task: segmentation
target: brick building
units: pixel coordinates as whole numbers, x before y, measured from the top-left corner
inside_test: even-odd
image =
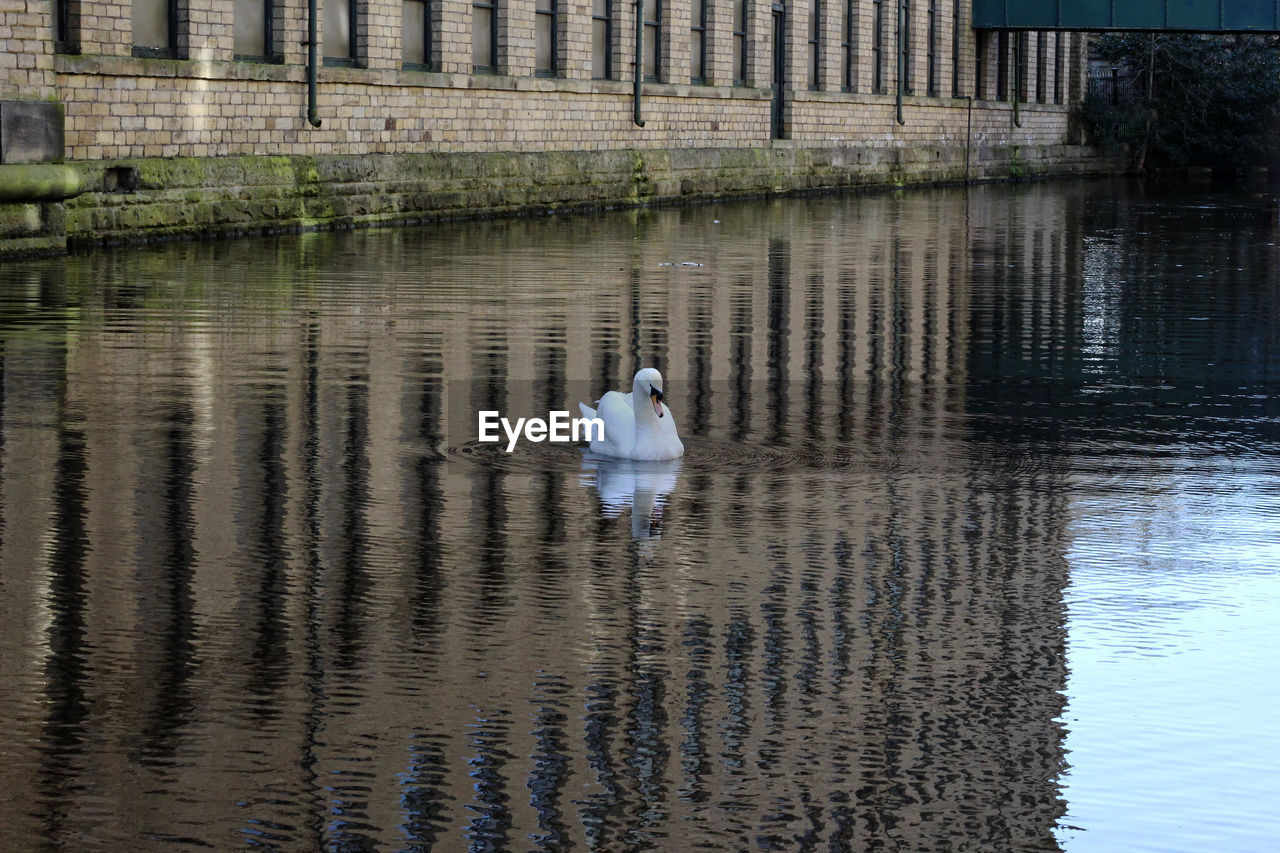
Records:
[[[413,218],[459,211],[591,203],[632,203],[663,197],[804,189],[860,183],[897,183],[1099,168],[1086,150],[1069,146],[1069,106],[1080,95],[1084,61],[1080,34],[974,32],[969,0],[642,0],[322,0],[111,0],[0,0],[0,99],[9,104],[45,103],[53,141],[37,159],[64,159],[75,171],[78,196],[66,202],[63,228],[73,240]],[[238,187],[235,209],[203,207]],[[643,86],[633,84],[636,55],[643,57]],[[127,212],[113,195],[129,192]],[[0,205],[23,200],[0,192]]]

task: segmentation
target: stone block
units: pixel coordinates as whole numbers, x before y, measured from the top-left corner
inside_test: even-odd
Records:
[[[22,164],[60,162],[64,156],[64,113],[62,104],[52,101],[6,100],[0,102],[0,164]]]

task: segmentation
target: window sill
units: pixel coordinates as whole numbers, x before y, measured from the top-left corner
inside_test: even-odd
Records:
[[[145,59],[177,59],[176,52],[170,48],[139,46],[134,45],[131,50],[131,54],[134,58]]]

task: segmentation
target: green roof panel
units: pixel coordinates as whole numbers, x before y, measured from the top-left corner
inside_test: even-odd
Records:
[[[1168,26],[1166,14],[1166,0],[1126,0],[1126,2],[1115,3],[1113,9],[1113,26],[1120,29],[1162,29]]]
[[[1111,27],[1111,0],[1081,0],[1074,2],[1059,2],[1060,12],[1060,25],[1069,28],[1081,28],[1086,29]]]
[[[1039,3],[1020,3],[1008,5],[1008,18],[1011,26],[1034,29],[1051,28],[1057,24],[1058,11],[1056,2],[1043,2]]]
[[[1203,0],[1169,0],[1168,24],[1170,28],[1213,31],[1220,26],[1220,8],[1218,3],[1208,3]]]
[[[1251,30],[1268,29],[1274,27],[1276,23],[1276,3],[1272,0],[1238,0],[1224,6],[1224,27],[1232,29],[1244,29]]]
[[[973,22],[976,29],[1084,30],[1089,31],[1119,30],[1204,32],[1280,32],[1280,0],[973,0]]]

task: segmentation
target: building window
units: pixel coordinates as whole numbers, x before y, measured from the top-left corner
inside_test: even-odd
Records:
[[[962,0],[954,0],[953,8],[952,29],[952,96],[957,98],[962,96],[961,77],[961,64],[960,60],[962,44]]]
[[[989,47],[990,37],[990,31],[982,30],[976,32],[974,91],[974,97],[979,100],[985,99],[986,83],[985,79],[986,69],[985,55]]]
[[[844,20],[841,51],[843,65],[842,72],[842,90],[846,92],[856,92],[856,30],[857,0],[846,0],[844,11]]]
[[[1026,32],[1021,32],[1015,35],[1016,41],[1015,54],[1014,58],[1016,63],[1013,96],[1015,100],[1026,102],[1031,100],[1029,67],[1030,55],[1030,34]]]
[[[996,89],[995,96],[998,101],[1008,100],[1009,92],[1009,52],[1010,48],[1008,31],[1000,30],[997,36]]]
[[[872,51],[873,68],[872,91],[877,94],[882,94],[884,90],[884,53],[883,48],[885,18],[884,11],[884,0],[873,0],[873,28]]]
[[[899,83],[901,90],[909,94],[914,92],[912,81],[911,21],[911,10],[909,0],[898,0],[901,2],[900,17],[901,27],[899,49],[902,53],[901,67],[902,79]]]
[[[1054,84],[1054,104],[1063,104],[1063,82],[1065,74],[1065,61],[1064,38],[1066,34],[1062,32],[1054,33],[1055,43]]]
[[[78,53],[78,40],[75,35],[78,28],[79,9],[80,5],[79,0],[55,0],[54,13],[54,49],[56,53]]]
[[[690,42],[691,56],[691,82],[701,84],[706,82],[707,15],[708,15],[707,0],[694,0]]]
[[[658,81],[661,61],[661,0],[643,0],[643,71],[644,79],[648,81]]]
[[[324,64],[336,66],[352,67],[357,64],[357,29],[355,0],[323,0],[323,36]]]
[[[937,79],[937,23],[938,13],[937,6],[938,0],[929,0],[927,14],[927,41],[926,94],[931,97],[937,96],[938,92]]]
[[[559,69],[557,43],[559,26],[558,17],[558,0],[536,0],[535,11],[536,15],[535,28],[535,72],[536,76],[553,77]]]
[[[132,33],[133,55],[143,57],[176,57],[176,19],[175,10],[170,0],[132,0]]]
[[[1046,103],[1047,79],[1047,33],[1038,31],[1037,36],[1036,81],[1036,102],[1041,103]]]
[[[473,72],[492,74],[497,72],[497,0],[473,0],[472,9]]]
[[[433,10],[428,0],[402,0],[402,32],[403,68],[415,70],[437,70],[433,58],[434,24],[432,18]]]
[[[612,0],[593,0],[592,34],[593,54],[593,76],[597,79],[612,79],[613,24],[612,11]]]
[[[821,21],[822,15],[821,0],[810,0],[809,21],[809,88],[817,91],[820,87],[821,67],[821,36],[822,30]]]
[[[235,0],[233,12],[234,24],[234,56],[236,60],[249,61],[271,61],[274,56],[273,44],[275,3],[271,0]]]
[[[747,0],[736,0],[735,7],[733,37],[733,84],[738,85],[746,85],[747,79],[747,54],[746,43],[747,21]]]

